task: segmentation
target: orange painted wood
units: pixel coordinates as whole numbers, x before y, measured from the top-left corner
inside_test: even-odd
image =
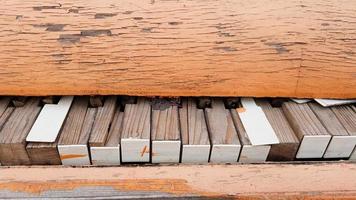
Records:
[[[255,199],[263,200],[272,199],[314,199],[356,199],[356,171],[354,163],[328,162],[330,163],[298,164],[224,165],[195,165],[151,166],[93,167],[86,168],[54,167],[0,167],[0,193],[2,197],[13,198],[38,198],[61,197],[97,199],[113,199],[146,197],[147,198],[163,198],[206,197],[206,199],[244,199],[248,200]]]
[[[91,1],[79,0],[63,0],[55,2],[51,0],[3,0],[0,9],[0,95],[50,95],[109,94],[179,96],[268,96],[350,98],[356,98],[356,1],[344,0],[312,1],[302,0],[298,1],[270,0],[232,1],[228,0],[214,1],[187,0],[175,1],[145,0],[95,0]]]

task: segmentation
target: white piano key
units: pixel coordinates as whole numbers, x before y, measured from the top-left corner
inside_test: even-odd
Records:
[[[253,98],[241,98],[241,103],[243,107],[243,111],[239,112],[238,113],[242,123],[250,140],[252,145],[263,145],[278,144],[279,142],[278,138],[275,133],[272,127],[266,117],[262,109],[258,106],[256,104]]]
[[[72,103],[74,96],[67,96],[61,98],[58,104],[48,104],[44,105],[44,106],[32,127],[26,139],[27,142],[55,142],[56,139],[59,133],[67,115]]]
[[[321,105],[325,107],[335,106],[338,105],[342,105],[354,103],[356,102],[356,99],[321,99],[315,98],[317,99],[313,99]]]
[[[296,158],[300,159],[317,158],[322,158],[325,152],[331,138],[331,135],[305,135],[303,138],[297,153]]]
[[[60,155],[61,161],[63,165],[78,166],[85,165],[89,165],[91,164],[90,161],[88,149],[87,145],[58,145],[58,151]]]
[[[120,165],[120,147],[118,146],[116,147],[90,147],[91,155],[91,160],[93,165]]]
[[[355,147],[356,141],[356,136],[333,136],[324,155],[324,158],[349,158]]]
[[[307,103],[311,101],[312,101],[312,99],[298,98],[291,98],[291,100],[299,104]]]
[[[183,145],[182,150],[182,157],[181,162],[184,163],[207,163],[209,159],[210,150],[211,146],[209,145]]]
[[[179,163],[180,153],[181,142],[179,141],[170,141],[166,140],[168,141],[152,141],[152,163]]]
[[[232,144],[231,145],[227,144],[213,144],[211,152],[210,161],[210,162],[215,163],[236,163],[238,159],[240,153],[241,147],[240,145],[236,145]]]
[[[122,137],[121,142],[122,162],[149,162],[150,158],[150,140],[148,139],[128,138],[123,138]]]
[[[270,151],[271,146],[269,145],[243,145],[240,155],[239,162],[242,163],[260,163],[265,162],[267,158]]]

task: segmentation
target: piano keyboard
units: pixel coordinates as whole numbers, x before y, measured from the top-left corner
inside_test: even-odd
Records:
[[[88,165],[118,165],[128,163],[258,163],[269,161],[321,160],[347,159],[356,161],[356,105],[344,105],[329,107],[324,107],[313,101],[301,104],[286,100],[275,105],[271,99],[237,98],[182,98],[173,101],[169,99],[119,96],[75,96],[65,96],[61,97],[0,97],[0,165],[71,165],[75,166]]]

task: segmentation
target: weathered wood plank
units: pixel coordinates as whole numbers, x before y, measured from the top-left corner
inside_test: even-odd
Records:
[[[207,163],[209,160],[210,151],[211,147],[206,123],[203,109],[198,109],[195,99],[190,98],[182,100],[182,106],[179,110],[180,123],[180,127],[182,140],[182,150],[181,163]]]
[[[230,163],[237,162],[240,153],[241,145],[229,110],[225,108],[223,101],[220,99],[213,99],[212,102],[211,108],[205,108],[205,115],[207,123],[208,130],[210,134],[212,147],[211,148],[210,162],[220,162],[224,163],[226,162]]]
[[[347,0],[313,1],[254,0],[249,2],[224,0],[220,1],[150,1],[122,0],[119,4],[114,0],[98,1],[64,0],[58,3],[48,0],[14,0],[2,2],[1,8],[0,43],[2,50],[0,56],[0,95],[43,95],[118,94],[156,96],[275,96],[356,98],[356,75],[355,38],[356,32],[354,15],[356,6],[356,2]]]
[[[296,158],[322,158],[325,152],[331,138],[331,136],[308,105],[309,104],[298,104],[294,102],[285,102],[282,106],[283,111],[287,118],[296,135],[301,142],[297,153]]]

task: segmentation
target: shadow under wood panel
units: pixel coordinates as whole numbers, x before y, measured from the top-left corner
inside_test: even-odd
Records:
[[[260,105],[264,112],[267,118],[275,132],[279,140],[279,143],[271,145],[271,149],[267,158],[268,161],[290,161],[294,160],[298,149],[299,144],[299,140],[292,129],[283,113],[282,108],[278,107],[272,107],[271,104],[266,101],[259,101],[257,105]]]
[[[26,138],[35,120],[41,109],[39,105],[40,99],[38,98],[29,98],[22,107],[16,107],[13,111],[11,115],[3,126],[2,130],[0,132],[0,162],[4,165],[27,165],[31,163],[26,150]]]
[[[97,110],[97,108],[88,108],[89,98],[87,97],[75,97],[75,98],[62,129],[58,143],[58,150],[62,164],[65,165],[87,165],[91,164],[90,160],[88,147],[87,144],[90,136],[90,132],[92,128]]]
[[[0,19],[1,23],[0,44],[2,51],[0,55],[0,94],[7,95],[88,95],[111,94],[155,96],[273,96],[355,98],[356,88],[355,23],[356,2],[347,0],[311,1],[253,0],[248,3],[242,0],[234,1],[227,0],[187,1],[152,1],[122,0],[119,5],[114,1],[82,1],[62,0],[59,5],[51,0],[35,1],[12,0],[3,2],[0,9]]]
[[[209,160],[211,146],[203,109],[198,109],[195,99],[189,98],[187,99],[183,99],[181,108],[179,108],[180,126],[181,135],[182,139],[182,148],[181,163],[207,163]]]

